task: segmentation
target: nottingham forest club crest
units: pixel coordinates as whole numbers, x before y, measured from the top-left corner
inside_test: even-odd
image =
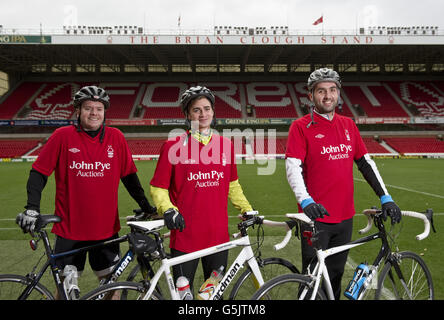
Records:
[[[345,134],[347,141],[350,141],[350,137],[349,133],[347,129],[345,129]]]
[[[111,145],[108,145],[107,153],[109,158],[113,158],[114,156],[114,151]]]

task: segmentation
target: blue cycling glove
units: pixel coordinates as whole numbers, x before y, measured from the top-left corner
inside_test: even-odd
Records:
[[[382,212],[382,217],[386,222],[387,216],[390,216],[392,225],[401,221],[402,214],[400,209],[395,203],[392,199],[390,195],[384,195],[379,199],[381,200]]]
[[[323,215],[329,216],[329,215],[327,211],[321,204],[317,203],[315,203],[313,199],[311,197],[306,199],[305,199],[301,202],[301,206],[304,212],[310,219],[314,221],[318,218],[322,218],[325,216]]]

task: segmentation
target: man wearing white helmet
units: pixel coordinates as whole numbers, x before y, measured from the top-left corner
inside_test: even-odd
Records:
[[[40,215],[40,205],[41,195],[49,177],[54,171],[56,184],[55,215],[61,217],[61,222],[54,224],[52,232],[56,234],[55,253],[71,250],[110,238],[115,238],[120,228],[118,212],[118,189],[120,179],[145,214],[154,214],[157,208],[151,206],[146,197],[137,175],[137,170],[127,143],[121,131],[110,127],[105,130],[105,114],[110,105],[108,95],[104,89],[94,86],[84,86],[75,95],[73,101],[78,124],[59,128],[51,135],[32,167],[27,184],[27,201],[26,210],[18,215],[16,220],[24,232],[33,232]],[[119,245],[115,244],[89,252],[89,260],[92,268],[99,278],[106,276],[119,259]],[[59,268],[63,270],[65,265],[74,265],[80,273],[85,265],[86,253],[63,258],[57,261]]]
[[[163,214],[166,226],[171,230],[170,246],[172,256],[175,257],[229,241],[227,203],[229,199],[236,208],[243,212],[251,211],[252,207],[246,198],[239,183],[233,145],[230,140],[215,133],[212,128],[215,123],[215,97],[211,91],[205,87],[198,86],[190,88],[184,92],[181,98],[181,107],[186,119],[189,130],[180,136],[170,139],[163,144],[155,172],[150,184],[151,195],[159,213]],[[227,250],[202,258],[202,262],[204,277],[208,278],[213,270],[217,270],[221,265],[226,268],[228,255]],[[172,267],[175,280],[182,275],[188,278],[192,287],[199,259]]]
[[[309,98],[313,104],[310,114],[294,121],[290,128],[287,142],[286,157],[286,165],[287,179],[296,197],[300,210],[313,220],[320,231],[319,236],[323,249],[344,244],[351,240],[352,226],[352,219],[355,213],[353,197],[354,188],[353,181],[353,161],[381,201],[383,217],[390,216],[392,223],[400,222],[401,216],[400,209],[394,202],[389,194],[374,162],[370,157],[358,130],[353,120],[335,113],[335,108],[341,103],[340,92],[342,86],[340,77],[336,71],[326,68],[321,68],[311,73],[308,79]],[[326,261],[336,300],[340,298],[341,288],[341,281],[348,253],[347,251],[329,257]],[[312,259],[316,257],[314,250],[303,236],[301,241],[303,270],[306,271]]]

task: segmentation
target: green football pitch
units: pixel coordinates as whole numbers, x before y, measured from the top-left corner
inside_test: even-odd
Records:
[[[438,233],[431,233],[429,237],[422,241],[415,240],[415,235],[422,232],[422,223],[416,219],[405,217],[400,225],[396,225],[392,230],[396,236],[396,243],[400,251],[407,250],[420,254],[428,265],[433,277],[436,299],[444,299],[444,279],[440,245],[444,242],[442,232],[444,225],[444,160],[436,159],[375,159],[377,165],[390,193],[401,209],[421,212],[431,207],[434,212],[434,222]],[[33,253],[28,244],[29,235],[23,234],[15,223],[15,217],[23,208],[26,203],[26,185],[31,163],[0,163],[0,273],[13,273],[26,274],[43,254],[42,248]],[[238,164],[239,179],[247,197],[255,209],[270,220],[285,220],[285,213],[297,212],[295,198],[286,181],[284,160],[278,160],[264,164],[248,164],[244,161]],[[280,251],[274,251],[273,244],[282,240],[284,232],[280,230],[264,227],[265,240],[261,249],[264,257],[277,256],[284,257],[300,268],[300,257],[299,240],[294,237],[288,246]],[[364,209],[379,205],[379,200],[355,168],[355,203],[357,214],[354,219],[354,239],[359,237],[357,230],[365,226],[366,220],[360,213]],[[351,278],[356,264],[364,261],[373,262],[379,248],[379,243],[375,241],[350,251],[343,282],[344,287]],[[122,220],[122,234],[129,230],[124,224],[124,217],[131,214],[136,205],[121,184],[119,191],[119,209]],[[136,161],[140,179],[149,199],[149,182],[155,169],[156,161]],[[52,174],[43,193],[41,208],[42,213],[53,213],[55,186]],[[96,285],[96,280],[87,266],[80,284],[83,292]],[[230,233],[234,233],[238,222],[236,209],[229,204]],[[252,242],[256,240],[256,230],[250,230]],[[49,288],[53,288],[50,279],[46,279]],[[203,281],[197,274],[196,282]]]

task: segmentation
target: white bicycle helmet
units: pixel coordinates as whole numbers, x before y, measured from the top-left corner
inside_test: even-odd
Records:
[[[307,83],[308,90],[311,91],[317,83],[324,82],[335,82],[339,89],[340,87],[341,89],[341,79],[338,73],[335,71],[331,69],[327,68],[321,68],[312,72],[309,77]]]

